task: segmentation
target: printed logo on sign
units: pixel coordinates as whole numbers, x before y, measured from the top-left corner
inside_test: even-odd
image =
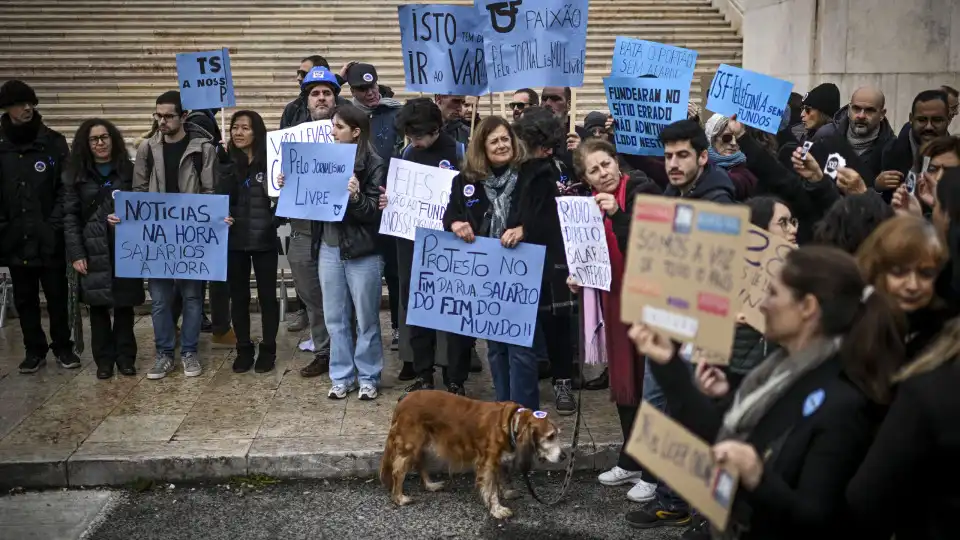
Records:
[[[689,309],[689,302],[681,298],[673,297],[668,297],[667,302],[669,306],[675,307],[679,309]]]
[[[43,172],[46,170],[47,166],[43,161],[37,161],[35,164],[35,170],[38,172]]]
[[[724,317],[728,315],[729,311],[729,300],[725,297],[709,293],[702,292],[698,294],[698,309],[703,312],[712,314]]]
[[[475,186],[471,184],[468,184],[464,186],[463,191],[463,195],[467,197],[470,197],[474,195],[475,191]]]
[[[822,389],[818,389],[808,395],[803,404],[803,416],[808,417],[818,410],[824,401],[825,397],[825,391]]]
[[[675,209],[675,215],[673,221],[673,231],[680,234],[687,234],[691,233],[694,211],[690,205],[682,205],[678,204]]]
[[[372,83],[374,78],[373,79],[373,75],[370,73],[365,73],[362,77],[365,82]]]
[[[653,204],[638,204],[635,205],[634,220],[668,223],[672,220],[672,209],[668,206]]]
[[[700,212],[697,218],[697,229],[701,231],[737,236],[740,234],[741,226],[739,218],[710,212]]]
[[[449,161],[444,159],[439,162],[438,167],[442,169],[449,170],[455,170],[455,168]]]

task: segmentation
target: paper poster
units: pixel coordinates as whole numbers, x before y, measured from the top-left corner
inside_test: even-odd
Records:
[[[689,94],[689,81],[647,78],[610,77],[604,79],[605,91],[610,112],[614,118],[615,140],[617,152],[638,155],[663,156],[664,149],[659,137],[660,133],[665,126],[687,118],[687,113]]]
[[[584,78],[588,11],[588,0],[475,0],[475,8],[485,20],[483,24],[483,38],[489,90],[495,92],[547,86],[582,87]]]
[[[127,192],[119,191],[114,193],[116,213],[121,222],[115,226],[115,277],[226,281],[227,273],[228,225],[224,220],[229,214],[229,196],[222,195]]]
[[[793,83],[758,73],[727,65],[721,63],[710,87],[706,108],[710,111],[729,117],[735,114],[740,122],[773,134],[777,133],[793,87]]]
[[[709,352],[728,357],[732,346],[736,317],[739,306],[738,295],[742,289],[749,224],[749,208],[741,205],[723,205],[702,201],[639,194],[634,205],[627,252],[622,301],[622,320],[627,323],[645,322],[681,342],[690,342]]]
[[[399,159],[392,158],[388,169],[386,191],[388,203],[382,214],[379,233],[402,238],[413,241],[418,227],[439,231],[443,231],[443,218],[449,198],[452,181],[459,171],[423,165]]]
[[[765,331],[765,319],[759,309],[759,305],[766,296],[769,283],[782,267],[787,256],[796,246],[769,232],[755,226],[751,225],[748,231],[748,244],[743,271],[744,278],[743,287],[739,295],[741,307],[740,311],[744,316],[747,323],[761,333]]]
[[[280,194],[276,210],[276,216],[330,222],[338,222],[343,220],[349,200],[347,184],[354,171],[356,144],[292,143],[283,143],[282,148],[285,182]]]
[[[823,173],[835,180],[837,179],[837,173],[840,168],[846,167],[846,160],[840,153],[833,153],[829,155],[823,168]]]
[[[557,206],[569,273],[576,278],[582,286],[610,291],[612,273],[603,215],[595,200],[591,197],[566,196],[557,198]]]
[[[281,189],[277,183],[277,177],[283,169],[281,145],[287,142],[316,143],[336,143],[332,131],[332,120],[318,120],[320,121],[309,122],[281,130],[272,131],[267,133],[267,156],[268,170],[270,181],[268,185],[268,196],[273,197],[278,197]]]
[[[720,466],[715,462],[711,446],[647,402],[643,402],[637,413],[630,439],[626,444],[626,453],[642,464],[644,468],[663,481],[711,522],[713,526],[721,530],[726,528],[739,483],[739,477],[734,469]]]
[[[207,109],[218,109],[226,107],[233,107],[236,103],[228,48],[224,48],[220,50],[191,53],[181,53],[176,55],[176,62],[181,103],[184,110]]]
[[[467,5],[411,4],[398,6],[398,13],[407,91],[436,94],[478,96],[488,94],[486,69],[484,57],[483,24],[488,21],[474,7]]]
[[[469,244],[459,239],[452,233],[419,228],[416,234],[406,325],[423,327],[505,343],[528,347],[532,346],[538,309],[545,252],[544,246],[522,243],[511,249],[502,247],[498,239],[479,237]]]
[[[698,53],[696,51],[650,41],[618,36],[615,43],[610,77],[638,77],[646,75],[652,75],[658,78],[686,81],[688,90],[693,78]]]

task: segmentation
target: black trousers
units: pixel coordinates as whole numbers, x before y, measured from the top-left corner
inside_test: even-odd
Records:
[[[640,405],[635,406],[629,405],[617,405],[617,411],[619,418],[623,435],[624,442],[620,451],[617,464],[619,467],[628,471],[642,471],[642,466],[625,452],[625,448],[626,444],[630,439],[635,419]],[[647,481],[653,481],[648,479]]]
[[[399,328],[400,281],[399,277],[397,251],[397,240],[394,236],[380,235],[377,238],[377,244],[384,263],[383,272],[383,276],[388,288],[388,297],[391,320],[391,326],[394,330]]]
[[[228,251],[228,282],[233,323],[238,345],[250,343],[250,292],[249,279],[252,265],[256,280],[261,316],[263,343],[268,347],[275,347],[279,323],[279,304],[276,291],[277,283],[278,253],[274,250],[258,252]]]
[[[205,298],[209,283],[212,332],[218,335],[224,334],[230,330],[231,326],[230,294],[227,282],[202,282],[201,298]],[[179,324],[182,311],[182,295],[178,292],[174,296],[172,312],[175,325]]]
[[[554,380],[563,379],[573,379],[573,368],[574,347],[577,345],[573,338],[571,315],[568,310],[560,314],[555,314],[550,311],[542,310],[538,312],[538,322],[544,335],[547,352],[551,367],[552,376]]]
[[[110,306],[90,306],[91,341],[92,353],[98,367],[112,367],[115,363],[118,367],[125,366],[132,366],[135,362],[138,349],[134,332],[134,324],[135,320],[133,307],[113,307],[113,321],[111,321]]]
[[[71,325],[68,319],[68,289],[65,266],[39,267],[24,267],[10,266],[10,272],[13,285],[14,303],[18,313],[25,348],[28,353],[43,356],[51,349],[57,354],[71,351],[73,346],[71,339]],[[41,284],[45,294],[50,322],[50,331],[52,342],[49,346],[41,323],[40,294]]]

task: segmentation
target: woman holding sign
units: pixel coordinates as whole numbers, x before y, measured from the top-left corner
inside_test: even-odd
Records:
[[[108,225],[106,218],[114,212],[114,191],[132,191],[133,168],[122,136],[115,126],[106,120],[92,119],[83,123],[77,131],[64,180],[64,228],[67,253],[75,270],[79,273],[82,298],[90,307],[91,341],[93,355],[97,366],[97,378],[111,379],[115,365],[121,374],[131,376],[136,374],[135,364],[137,347],[134,331],[134,306],[143,304],[145,298],[143,280],[114,277],[115,256],[113,228]]]

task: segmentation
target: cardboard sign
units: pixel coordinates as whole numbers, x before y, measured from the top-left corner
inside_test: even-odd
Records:
[[[759,305],[766,296],[769,283],[779,272],[784,263],[786,257],[796,246],[758,227],[751,225],[748,232],[748,245],[743,272],[743,287],[739,294],[740,306],[740,311],[745,317],[747,323],[761,333],[765,332],[765,318],[759,310]]]
[[[742,287],[750,209],[739,205],[723,205],[701,201],[638,194],[634,207],[626,261],[621,317],[625,323],[643,322],[660,330],[681,342],[690,342],[709,352],[728,356],[732,346],[739,296]]]
[[[583,287],[597,288],[606,291],[610,290],[612,272],[604,222],[603,214],[593,197],[557,196],[557,205],[569,273],[576,278]]]
[[[773,134],[777,133],[793,87],[793,83],[758,73],[727,65],[721,64],[712,82],[709,92],[706,109],[727,116],[737,115],[737,119],[742,123]]]
[[[483,24],[487,19],[471,6],[434,4],[430,5],[399,5],[398,10],[407,90],[448,95],[464,95],[479,96],[488,93],[486,68],[484,57]]]
[[[277,177],[283,169],[283,162],[281,148],[282,144],[288,142],[315,143],[336,143],[332,131],[332,120],[321,120],[302,124],[281,130],[272,131],[267,133],[267,151],[268,175],[270,179],[268,186],[268,195],[277,198],[280,194],[280,188],[277,182]]]
[[[226,281],[227,274],[228,224],[223,221],[229,214],[229,197],[225,195],[125,192],[115,192],[115,209],[121,222],[115,226],[115,273],[116,277]]]
[[[452,181],[459,171],[428,166],[393,158],[388,171],[386,191],[388,203],[382,214],[379,233],[414,241],[417,228],[443,231],[443,217],[448,203]]]
[[[663,156],[664,151],[663,146],[659,138],[660,133],[665,126],[687,118],[687,113],[689,94],[689,81],[647,78],[608,77],[604,79],[604,83],[609,109],[614,118],[616,147],[618,152],[639,155]]]
[[[216,109],[235,106],[236,103],[228,48],[224,48],[220,50],[191,53],[181,53],[176,55],[176,63],[183,110],[206,109]]]
[[[276,216],[330,222],[338,222],[343,220],[349,200],[347,185],[354,172],[354,162],[357,148],[354,144],[282,143],[284,184],[281,191],[276,210]]]
[[[470,245],[451,233],[418,228],[416,234],[406,324],[527,347],[532,346],[538,309],[545,252],[545,246],[521,243],[512,249],[502,247],[498,239],[479,237]]]
[[[646,75],[652,75],[658,78],[687,81],[688,90],[693,78],[698,53],[696,51],[650,41],[618,36],[615,43],[611,72],[610,77],[638,77]]]
[[[720,530],[725,530],[740,479],[735,470],[717,465],[713,457],[711,446],[647,402],[643,402],[639,408],[630,438],[625,447],[626,453],[667,484]]]
[[[544,86],[579,87],[583,85],[586,55],[586,43],[588,12],[588,0],[475,0],[475,8],[483,19],[483,40],[485,47],[485,61],[490,91],[497,92]]]

